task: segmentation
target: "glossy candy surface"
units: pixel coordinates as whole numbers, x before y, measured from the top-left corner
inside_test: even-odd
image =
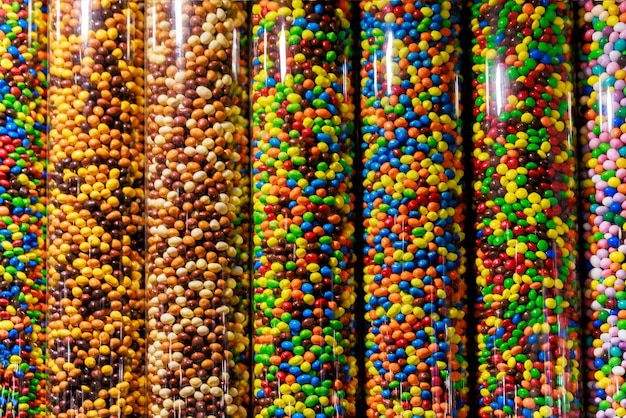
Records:
[[[578,25],[582,40],[579,50],[579,103],[583,117],[579,131],[582,148],[581,163],[584,250],[585,262],[584,308],[589,321],[585,330],[586,350],[585,360],[588,396],[587,416],[601,418],[626,417],[626,387],[624,379],[626,363],[626,295],[624,284],[626,277],[626,244],[624,236],[626,220],[626,103],[624,92],[626,85],[626,60],[623,55],[626,45],[626,3],[580,1]]]
[[[49,372],[48,394],[51,416],[62,418],[81,416],[89,418],[141,416],[145,411],[144,281],[143,176],[144,108],[143,3],[132,0],[53,0],[51,4],[49,110],[50,114],[48,182],[49,247],[48,252],[48,305],[47,364]]]
[[[250,286],[248,262],[249,212],[249,143],[247,109],[247,70],[245,52],[247,15],[244,2],[215,0],[169,0],[147,2],[147,151],[147,277],[148,322],[147,327],[147,360],[150,401],[148,415],[158,417],[247,417],[250,404],[250,389],[248,315]]]
[[[45,197],[46,124],[47,66],[47,3],[43,1],[16,1],[0,3],[0,312],[0,414],[4,417],[42,417],[45,411],[45,314],[46,310],[45,287]]]
[[[465,347],[465,282],[464,215],[462,145],[459,96],[460,74],[460,10],[457,1],[361,1],[361,111],[363,140],[364,242],[365,319],[368,330],[365,338],[367,417],[464,417],[468,414]]]
[[[253,305],[254,315],[254,417],[288,417],[298,418],[355,417],[356,361],[353,350],[355,337],[353,308],[356,302],[354,287],[354,197],[352,193],[353,161],[354,106],[352,102],[350,6],[349,1],[262,1],[254,1],[252,12],[253,68],[252,81],[254,261],[253,267],[254,281]]]
[[[576,160],[572,124],[573,101],[571,35],[571,2],[550,0],[474,0],[471,6],[473,97],[473,200],[476,213],[476,258],[475,265],[478,300],[476,304],[479,408],[478,417],[577,417],[580,413],[579,289],[576,273],[576,219],[575,176]]]

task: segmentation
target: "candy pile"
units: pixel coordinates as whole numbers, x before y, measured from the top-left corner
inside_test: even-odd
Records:
[[[147,3],[148,39],[146,54],[147,126],[146,212],[147,216],[147,362],[150,403],[148,415],[160,417],[245,417],[250,402],[249,339],[248,329],[249,289],[248,246],[250,209],[248,120],[245,114],[247,110],[247,61],[238,51],[245,49],[246,15],[244,2],[215,0],[161,0]]]
[[[626,290],[624,284],[626,277],[626,245],[624,233],[626,221],[626,102],[625,98],[626,76],[626,3],[580,1],[579,24],[582,42],[579,54],[580,69],[580,103],[584,120],[580,129],[582,149],[582,185],[586,271],[584,293],[586,315],[589,319],[585,336],[587,353],[586,357],[588,394],[588,412],[599,418],[626,417]]]
[[[578,287],[576,273],[575,159],[571,116],[573,86],[570,42],[572,21],[569,1],[550,0],[516,1],[502,0],[474,0],[471,9],[473,73],[473,167],[474,173],[473,196],[476,212],[476,266],[478,299],[476,304],[478,356],[479,417],[574,417],[579,415],[579,346]]]
[[[49,311],[47,364],[49,369],[48,397],[51,415],[58,417],[97,417],[142,415],[145,405],[143,360],[145,356],[144,326],[143,239],[143,100],[143,4],[133,0],[53,0],[50,11],[50,83],[49,96],[50,114],[48,182],[49,190],[48,307]]]
[[[459,46],[460,12],[458,1],[361,1],[361,108],[363,143],[365,317],[368,329],[366,337],[367,417],[464,417],[468,414],[465,347],[465,284],[462,277],[465,271],[463,182],[462,147],[459,94],[460,52]]]
[[[252,15],[253,57],[252,97],[254,256],[254,416],[261,417],[317,418],[355,416],[356,362],[353,352],[355,337],[353,308],[356,302],[354,283],[354,197],[352,193],[353,161],[354,106],[352,102],[350,6],[348,1],[259,0],[254,2]]]
[[[0,3],[0,280],[0,416],[5,417],[43,416],[45,409],[45,368],[44,359],[46,302],[45,297],[45,187],[47,56],[46,52],[47,6],[44,1],[22,1]]]

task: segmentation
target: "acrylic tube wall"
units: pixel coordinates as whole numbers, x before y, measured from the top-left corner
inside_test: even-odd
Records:
[[[411,416],[464,417],[468,414],[467,393],[466,327],[464,223],[463,160],[460,112],[460,4],[456,1],[361,1],[361,102],[363,169],[365,321],[368,331],[365,337],[367,417],[407,417]]]
[[[49,372],[48,395],[50,415],[57,417],[142,416],[145,406],[144,338],[143,227],[143,132],[144,128],[143,53],[143,3],[131,0],[53,0],[50,4],[50,51],[48,203],[48,343],[47,362]]]
[[[249,225],[249,143],[247,111],[247,63],[244,54],[248,18],[243,1],[149,0],[146,7],[147,25],[147,127],[146,131],[147,179],[147,299],[148,303],[147,350],[149,417],[245,417],[250,406],[248,313],[249,303],[248,233]]]
[[[253,239],[254,385],[253,389],[254,417],[288,416],[296,418],[355,417],[356,371],[354,313],[356,298],[354,283],[354,196],[352,192],[354,149],[354,112],[351,64],[352,51],[349,2],[306,1],[296,0],[282,2],[254,1],[252,15],[252,66],[253,209],[254,225]]]
[[[587,1],[579,1],[578,30],[580,34],[579,59],[579,100],[581,119],[579,131],[582,148],[581,169],[585,273],[584,280],[584,312],[588,320],[585,331],[585,348],[587,415],[600,418],[626,416],[626,388],[624,384],[626,341],[626,295],[624,284],[626,277],[626,244],[624,236],[626,216],[626,103],[624,92],[626,85],[626,60],[622,54],[626,47],[626,3]]]
[[[0,415],[7,417],[42,417],[45,411],[45,365],[44,361],[46,300],[45,295],[45,184],[47,89],[47,4],[41,1],[18,1],[0,5],[0,225],[0,243],[1,247],[0,268]]]
[[[576,272],[576,249],[575,144],[572,125],[573,98],[571,36],[573,24],[570,1],[489,1],[475,0],[471,6],[473,114],[473,201],[476,212],[475,229],[477,300],[476,306],[477,334],[479,417],[575,417],[580,415],[580,393],[579,289]]]

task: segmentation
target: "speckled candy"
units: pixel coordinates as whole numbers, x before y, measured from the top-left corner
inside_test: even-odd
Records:
[[[478,299],[476,303],[479,417],[520,417],[529,418],[552,417],[576,417],[580,415],[579,382],[579,302],[576,269],[576,236],[575,159],[572,123],[573,90],[570,42],[572,21],[569,1],[541,0],[473,0],[471,8],[473,75],[473,200],[476,211],[476,275]]]
[[[353,309],[356,301],[354,286],[354,197],[352,193],[353,161],[354,106],[352,102],[350,6],[349,1],[256,0],[253,5],[252,19],[253,53],[252,98],[254,255],[253,266],[254,350],[254,414],[256,418],[275,417],[314,418],[355,416],[356,360],[353,353],[355,337]]]
[[[584,307],[588,321],[585,332],[586,348],[585,359],[588,395],[587,416],[601,418],[626,417],[626,386],[624,377],[626,364],[626,293],[624,285],[626,278],[626,237],[625,233],[626,215],[626,59],[623,54],[626,49],[626,3],[585,1],[580,1],[578,28],[582,37],[579,52],[579,102],[583,117],[579,131],[582,148],[582,176],[583,233],[586,268],[584,291]]]
[[[46,301],[45,296],[45,195],[47,61],[47,3],[43,1],[15,1],[0,3],[0,312],[0,410],[3,417],[43,417],[45,412],[45,362],[44,358]]]
[[[88,418],[141,416],[145,413],[144,324],[145,311],[143,273],[144,255],[143,202],[144,131],[143,48],[143,2],[131,0],[52,0],[51,4],[50,47],[48,206],[49,219],[47,365],[50,374],[47,389],[50,416],[59,418],[80,417]]]
[[[465,346],[465,250],[462,246],[464,238],[463,160],[459,98],[460,72],[459,50],[460,10],[458,1],[423,1],[378,0],[361,2],[361,101],[363,168],[365,318],[368,331],[365,337],[367,417],[407,418],[418,417],[466,417],[468,413]]]
[[[147,173],[146,191],[147,235],[147,353],[149,416],[201,418],[247,417],[250,404],[250,385],[248,316],[250,283],[248,248],[250,208],[249,143],[247,109],[247,58],[240,52],[246,50],[247,17],[244,2],[224,0],[149,0],[147,4],[147,103],[146,139]]]

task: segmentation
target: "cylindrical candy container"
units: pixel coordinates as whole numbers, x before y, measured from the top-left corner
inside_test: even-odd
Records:
[[[56,417],[119,417],[142,416],[145,406],[145,376],[143,363],[145,354],[144,325],[145,308],[143,274],[143,162],[144,120],[143,60],[143,3],[132,0],[50,0],[50,52],[48,202],[48,345],[47,362],[49,374],[48,398],[50,415]]]
[[[550,0],[474,0],[471,5],[473,114],[473,202],[476,213],[475,236],[477,299],[476,303],[479,417],[576,417],[580,415],[580,393],[579,289],[576,272],[576,243],[575,142],[573,138],[572,117],[573,100],[571,36],[571,2]]]
[[[1,248],[0,265],[0,415],[4,417],[42,417],[45,411],[45,366],[44,361],[46,300],[45,295],[45,184],[47,89],[47,3],[43,1],[13,1],[0,4],[0,244]]]
[[[462,143],[460,113],[460,4],[455,0],[410,1],[406,0],[361,1],[361,101],[363,169],[365,319],[367,328],[365,354],[367,416],[393,418],[430,417],[466,417],[468,413],[465,351],[466,335],[464,217]]]
[[[579,131],[582,148],[581,172],[582,192],[584,253],[585,257],[584,308],[588,321],[585,333],[586,347],[585,360],[587,383],[587,416],[601,418],[626,417],[626,293],[624,285],[626,278],[626,156],[626,55],[626,2],[588,0],[579,2],[579,17],[577,31],[580,35],[579,62],[579,104],[581,108],[581,125]]]
[[[241,36],[246,34],[247,16],[244,2],[224,0],[148,0],[146,9],[147,25],[146,76],[147,118],[146,122],[147,268],[147,373],[150,417],[246,417],[250,399],[250,388],[248,316],[249,296],[248,240],[250,191],[249,186],[249,143],[247,111],[247,64],[240,52],[247,47]]]
[[[354,149],[354,106],[352,101],[350,5],[348,1],[256,0],[252,6],[252,49],[253,227],[254,332],[253,341],[254,386],[253,390],[254,416],[258,418],[275,417],[312,418],[355,416],[356,372],[354,314],[356,299],[354,284],[354,198],[352,190]]]

